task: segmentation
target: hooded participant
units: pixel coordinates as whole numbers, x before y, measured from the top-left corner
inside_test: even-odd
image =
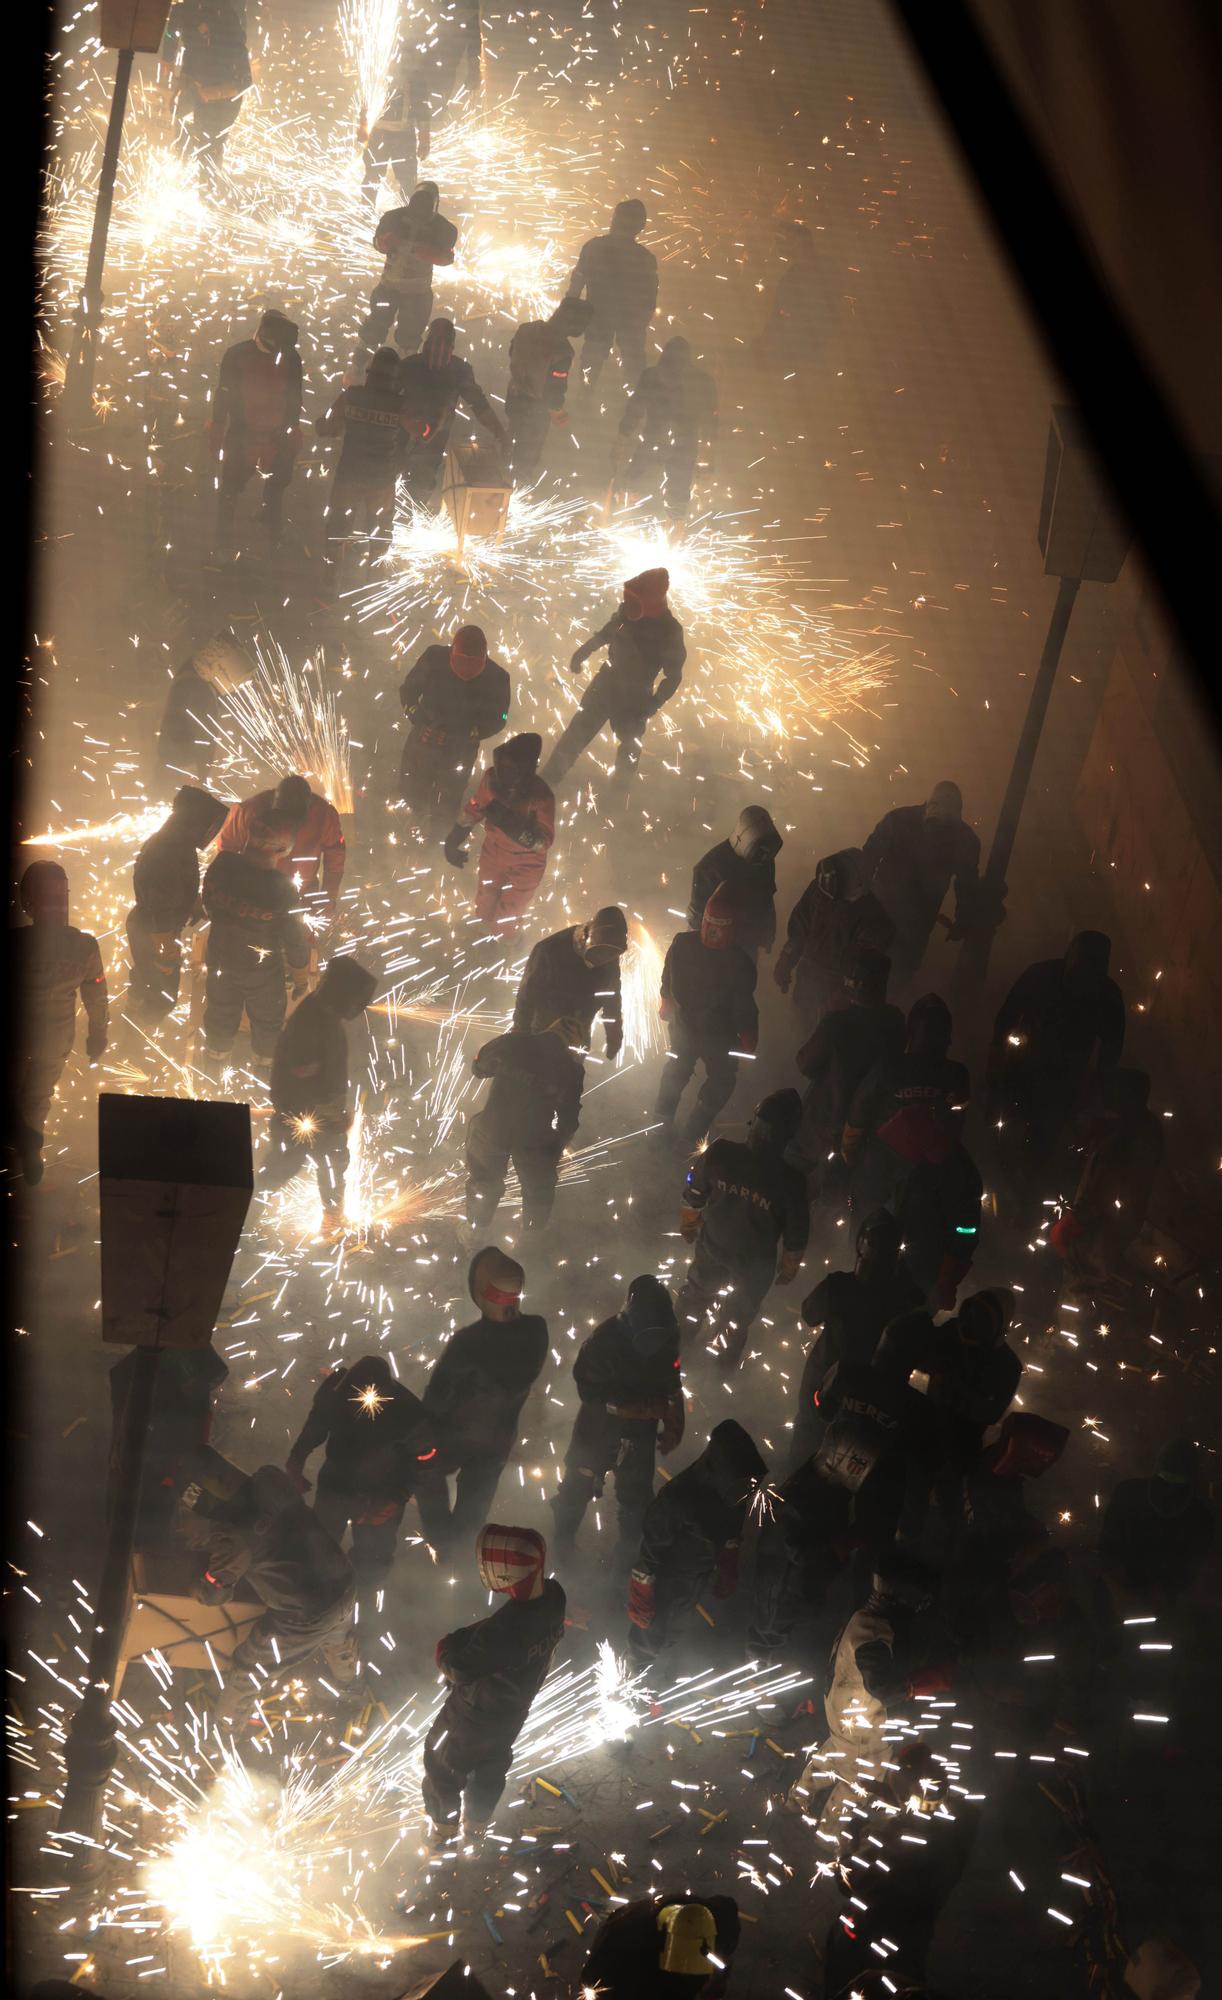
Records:
[[[1151,1478],[1123,1480],[1115,1487],[1105,1511],[1099,1537],[1099,1552],[1107,1575],[1123,1606],[1168,1610],[1192,1592],[1215,1537],[1215,1512],[1196,1489],[1202,1453],[1193,1441],[1181,1437],[1166,1444],[1160,1452]]]
[[[492,761],[442,845],[448,861],[461,868],[465,866],[472,829],[481,823],[485,830],[478,862],[475,912],[492,936],[507,937],[515,933],[542,880],[555,831],[555,801],[551,789],[536,773],[543,740],[534,732],[513,737],[495,748]]]
[[[796,1065],[807,1081],[801,1128],[795,1146],[795,1159],[810,1174],[812,1192],[832,1193],[843,1181],[843,1164],[840,1154],[844,1129],[860,1085],[879,1068],[889,1068],[901,1058],[905,1035],[904,1015],[885,1000],[891,964],[884,954],[863,948],[846,972],[843,1005],[824,1014],[814,1032],[797,1052]]]
[[[848,1166],[852,1203],[857,1213],[893,1203],[909,1172],[915,1167],[942,1164],[955,1147],[971,1095],[967,1067],[949,1056],[953,1027],[950,1010],[939,995],[930,993],[913,1003],[907,1018],[903,1051],[877,1063],[861,1081],[851,1100],[841,1138],[841,1149]]]
[[[816,1334],[806,1357],[797,1398],[791,1464],[796,1467],[816,1446],[819,1431],[815,1400],[830,1370],[844,1359],[868,1366],[884,1330],[901,1315],[919,1310],[923,1298],[904,1261],[899,1228],[890,1212],[882,1208],[865,1217],[857,1230],[855,1269],[826,1275],[802,1303],[802,1319]]]
[[[734,1957],[740,1934],[738,1908],[732,1896],[668,1891],[631,1902],[615,1910],[600,1923],[580,1976],[581,1989],[593,1991],[606,2000],[681,2000],[681,1996],[711,1995],[720,1990],[725,1971]]]
[[[508,1601],[489,1617],[444,1636],[437,1646],[436,1662],[450,1690],[426,1740],[423,1755],[423,1800],[436,1834],[457,1833],[460,1813],[464,1835],[477,1838],[483,1833],[503,1792],[516,1741],[564,1634],[566,1599],[559,1582],[546,1574],[547,1550],[537,1531],[489,1523],[480,1532],[475,1550],[479,1577],[487,1589],[504,1594]]]
[[[568,296],[575,299],[585,295],[592,309],[583,345],[582,368],[586,387],[596,385],[613,344],[617,347],[626,381],[637,383],[644,368],[646,333],[657,306],[658,270],[656,257],[637,241],[648,220],[644,204],[635,197],[616,204],[608,234],[586,241],[568,283]]]
[[[434,182],[419,183],[405,205],[386,211],[378,221],[373,242],[385,259],[381,275],[370,297],[370,311],[360,329],[359,342],[365,352],[386,346],[393,325],[395,344],[400,355],[415,354],[433,310],[433,269],[453,265],[458,232],[456,226],[440,213],[440,191]]]
[[[739,1545],[749,1509],[768,1468],[748,1433],[734,1420],[718,1423],[701,1455],[666,1484],[650,1503],[645,1516],[638,1556],[630,1580],[628,1652],[639,1665],[647,1665],[683,1635],[705,1590],[724,1600],[737,1589]]]
[[[753,959],[760,950],[770,950],[775,938],[776,858],[784,843],[766,809],[749,805],[740,813],[732,836],[708,851],[695,865],[687,914],[688,929],[700,930],[708,900],[720,886],[725,888],[733,898],[738,917],[736,941]]]
[[[802,1112],[798,1092],[784,1089],[759,1101],[744,1142],[718,1138],[696,1156],[687,1174],[680,1212],[680,1234],[696,1246],[677,1306],[681,1336],[685,1342],[700,1334],[710,1316],[721,1367],[731,1371],[741,1363],[749,1331],[774,1281],[785,1286],[796,1278],[808,1242],[810,1217],[804,1176],[785,1160]]]
[[[486,636],[478,626],[459,627],[449,646],[431,645],[419,656],[400,685],[400,700],[408,725],[400,766],[400,794],[419,835],[438,837],[453,821],[470,780],[480,743],[504,729],[510,706],[510,679],[505,669],[489,657]]]
[[[168,818],[141,848],[133,868],[134,907],[127,914],[126,931],[133,964],[127,1006],[140,1025],[150,1026],[163,1019],[177,1004],[180,989],[183,933],[191,922],[202,919],[199,852],[216,838],[226,818],[226,806],[198,787],[180,786]]]
[[[956,898],[954,918],[947,936],[960,938],[979,918],[979,838],[963,820],[961,791],[952,781],[937,783],[924,805],[896,808],[884,816],[867,839],[863,851],[868,887],[882,905],[895,928],[891,951],[895,987],[903,992],[921,964],[942,905],[953,882]]]
[[[396,484],[404,465],[408,428],[399,380],[400,357],[394,348],[382,347],[369,360],[364,383],[345,386],[316,426],[319,436],[342,440],[326,510],[330,560],[337,554],[331,546],[336,540],[363,533],[373,553],[386,553],[394,526]]]
[[[928,1396],[930,1407],[939,1413],[943,1456],[960,1469],[972,1464],[980,1452],[985,1432],[1000,1422],[1011,1405],[1022,1376],[1022,1362],[1004,1339],[1015,1317],[1016,1295],[1005,1287],[977,1291],[961,1303],[957,1316],[938,1329],[938,1355],[930,1377]]]
[[[261,519],[273,546],[280,540],[283,500],[300,446],[303,379],[297,325],[279,311],[264,312],[253,338],[230,347],[223,356],[207,434],[212,453],[221,463],[217,525],[218,543],[225,554],[231,551],[238,497],[252,478],[260,474],[263,493]]]
[[[473,1075],[491,1082],[486,1098],[468,1124],[466,1205],[469,1228],[486,1231],[491,1225],[503,1195],[510,1164],[519,1178],[523,1226],[528,1233],[543,1229],[551,1217],[561,1157],[578,1127],[584,1078],[584,1052],[577,1020],[563,1017],[538,1033],[514,1030],[481,1047],[472,1063]]]
[[[297,893],[289,878],[277,869],[277,860],[291,852],[294,830],[278,815],[269,814],[252,827],[245,850],[218,852],[204,876],[201,897],[209,923],[205,957],[207,972],[203,1020],[206,1053],[213,1062],[231,1053],[244,1014],[249,1023],[252,1055],[256,1064],[270,1066],[287,1008],[286,979],[291,980],[294,999],[304,998],[310,978],[310,940],[297,910]]]
[[[864,949],[887,954],[895,928],[877,898],[867,891],[864,858],[860,849],[845,849],[820,861],[816,874],[789,915],[786,940],[777,955],[773,979],[784,994],[793,989],[794,1004],[809,1033],[814,1030],[825,1013],[843,1005],[844,981]]]
[[[437,1450],[434,1430],[418,1398],[396,1380],[385,1357],[376,1354],[327,1373],[315,1395],[307,1420],[290,1452],[285,1469],[303,1493],[309,1485],[303,1470],[314,1450],[326,1445],[314,1506],[315,1515],[341,1545],[350,1524],[352,1533],[352,1564],[359,1583],[367,1589],[381,1589],[390,1574],[406,1504],[423,1482],[435,1476]]]
[[[700,929],[677,932],[666,952],[661,978],[659,1013],[667,1025],[670,1052],[660,1078],[655,1111],[665,1134],[672,1134],[681,1099],[699,1064],[704,1070],[703,1082],[682,1129],[682,1144],[692,1148],[704,1138],[732,1096],[737,1079],[737,1058],[754,1054],[758,1039],[758,1012],[755,1000],[756,974],[752,959],[738,942],[743,914],[735,891],[724,883],[713,892],[703,910]]]
[[[557,1557],[571,1554],[589,1503],[602,1494],[608,1476],[614,1470],[618,1523],[617,1559],[630,1562],[638,1547],[645,1511],[652,1497],[657,1448],[667,1455],[682,1441],[685,1419],[677,1320],[669,1292],[659,1279],[645,1273],[631,1281],[623,1310],[600,1324],[581,1346],[572,1369],[580,1403],[566,1457],[563,1480],[554,1500]]]
[[[250,845],[264,845],[269,837],[277,849],[274,865],[291,880],[303,898],[316,896],[320,889],[330,916],[335,916],[346,864],[346,843],[339,814],[327,799],[313,791],[307,778],[291,773],[280,780],[277,786],[231,806],[217,838],[218,852],[245,852]],[[285,845],[280,843],[279,836],[286,829],[292,837]]]
[[[658,362],[642,371],[620,423],[613,461],[617,467],[627,458],[625,484],[629,495],[655,497],[663,501],[672,522],[685,522],[690,507],[692,486],[702,450],[707,454],[717,431],[717,389],[710,373],[696,364],[689,341],[677,335],[667,342]]]
[[[108,1046],[108,1001],[106,979],[97,938],[69,925],[69,883],[64,869],[51,861],[35,861],[24,870],[19,885],[20,904],[30,923],[10,932],[10,947],[19,1002],[20,1033],[15,1051],[13,1077],[14,1130],[11,1139],[27,1183],[33,1185],[42,1179],[44,1134],[51,1103],[75,1039],[78,993],[88,1021],[86,1052],[90,1064],[98,1062]]]
[[[540,941],[530,952],[515,1001],[512,1026],[516,1031],[539,1032],[560,1018],[579,1022],[581,1046],[591,1047],[595,1021],[604,1021],[606,1058],[613,1061],[622,1047],[623,1029],[620,963],[628,947],[627,920],[619,906],[605,906],[586,924],[570,926]]]
[[[342,1228],[351,1116],[349,1098],[350,1068],[346,1023],[357,1019],[371,1003],[377,988],[377,977],[349,956],[331,959],[314,992],[302,999],[279,1034],[273,1054],[269,1090],[273,1110],[268,1158],[263,1167],[264,1185],[274,1188],[283,1185],[310,1160],[316,1165],[325,1233]]]
[[[470,361],[455,354],[456,331],[452,320],[438,319],[431,322],[421,352],[409,355],[400,367],[399,380],[409,441],[403,479],[410,498],[420,506],[431,505],[445,457],[456,412],[459,406],[504,449],[508,443],[508,432],[475,378]],[[504,474],[498,469],[496,484],[503,483]]]
[[[569,663],[569,672],[578,673],[593,654],[606,647],[608,658],[585,690],[579,706],[554,747],[543,774],[552,787],[559,786],[586,747],[608,726],[618,743],[612,786],[617,797],[626,789],[638,765],[647,722],[672,698],[679,686],[686,654],[683,627],[668,608],[669,572],[657,567],[625,582],[621,604],[604,625],[575,651]]]
[[[254,668],[248,656],[227,631],[214,635],[181,663],[172,677],[158,737],[158,763],[171,780],[190,775],[203,783],[224,745],[226,714],[223,699],[251,678]]]
[[[521,1410],[547,1359],[548,1327],[542,1316],[520,1312],[526,1276],[521,1265],[493,1245],[478,1251],[470,1266],[468,1287],[480,1317],[451,1335],[432,1371],[423,1394],[424,1409],[439,1435],[439,1471],[456,1480],[453,1512],[445,1490],[420,1495],[421,1516],[426,1536],[435,1548],[449,1548],[474,1532],[492,1504],[504,1467],[520,1436]]]
[[[528,485],[537,477],[549,428],[565,421],[565,398],[574,357],[572,340],[587,332],[594,312],[589,301],[566,297],[547,320],[530,321],[517,328],[509,347],[509,379],[505,407],[510,436],[509,464],[515,488]]]

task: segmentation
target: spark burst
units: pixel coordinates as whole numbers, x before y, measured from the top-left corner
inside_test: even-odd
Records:
[[[232,753],[231,727],[237,734],[242,755],[231,761],[253,767],[276,778],[292,772],[308,777],[341,814],[352,814],[353,804],[348,725],[339,712],[334,691],[328,683],[323,653],[314,654],[299,671],[276,641],[254,641],[255,674],[221,699],[226,720],[212,732],[219,747]]]

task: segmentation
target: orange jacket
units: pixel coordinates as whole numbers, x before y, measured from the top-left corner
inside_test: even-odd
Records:
[[[313,793],[306,819],[293,836],[292,851],[277,859],[277,870],[298,880],[303,891],[316,886],[321,862],[323,891],[333,900],[337,896],[346,865],[345,841],[338,812],[325,798]],[[217,838],[218,851],[243,851],[259,824],[271,809],[275,792],[268,790],[232,806]]]

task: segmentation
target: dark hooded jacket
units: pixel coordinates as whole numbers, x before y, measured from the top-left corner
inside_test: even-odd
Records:
[[[621,606],[585,644],[590,654],[605,646],[609,657],[595,678],[614,697],[614,714],[626,718],[648,718],[670,700],[680,684],[686,651],[683,626],[668,609],[660,616],[629,619]]]
[[[730,1266],[775,1263],[778,1248],[802,1254],[809,1238],[810,1214],[805,1177],[778,1154],[743,1142],[718,1138],[696,1157],[686,1177],[684,1205],[702,1211],[701,1244],[717,1259]]]
[[[142,925],[152,932],[179,935],[194,914],[201,914],[199,849],[218,833],[226,808],[209,794],[195,787],[183,787],[163,825],[145,842],[136,859],[133,871],[134,906]]]
[[[697,929],[681,931],[673,938],[664,959],[660,990],[663,1002],[669,1004],[680,1024],[700,1045],[722,1050],[733,1048],[758,1031],[759,1018],[755,995],[757,980],[756,968],[746,950],[736,942],[719,947],[706,947]]]
[[[437,1647],[437,1663],[451,1689],[443,1712],[460,1728],[498,1736],[517,1734],[549,1671],[554,1654],[564,1637],[566,1606],[564,1589],[554,1577],[546,1581],[539,1598],[508,1601],[489,1617],[445,1635]]]
[[[209,967],[254,973],[266,962],[267,952],[279,952],[292,966],[308,965],[310,953],[308,936],[300,918],[295,913],[296,892],[291,880],[275,868],[262,867],[233,851],[219,853],[207,869],[202,886],[202,901],[210,923],[206,952]]]
[[[832,1272],[823,1278],[802,1303],[802,1319],[818,1332],[806,1358],[799,1395],[799,1405],[806,1407],[831,1368],[843,1360],[869,1365],[883,1331],[899,1316],[920,1308],[923,1297],[902,1257],[895,1270],[877,1278],[851,1271]]]
[[[579,926],[574,925],[539,941],[531,950],[514,1004],[513,1029],[540,1032],[556,1019],[569,1018],[579,1021],[587,1045],[596,1019],[603,1018],[609,1039],[617,1051],[622,1035],[622,1009],[620,963],[589,967],[575,950],[574,939]]]
[[[871,890],[892,920],[900,937],[916,939],[928,937],[953,879],[956,890],[956,920],[970,919],[972,902],[978,891],[980,846],[977,834],[963,821],[928,821],[924,804],[893,809],[876,826],[862,848]]]
[[[803,1014],[810,1017],[827,1007],[839,1005],[843,996],[845,976],[864,948],[887,952],[895,935],[895,926],[877,898],[869,892],[855,899],[830,897],[812,879],[789,915],[786,940],[776,958],[776,974],[793,973],[795,999]]]
[[[522,1408],[547,1359],[548,1331],[544,1317],[525,1313],[510,1321],[496,1322],[483,1318],[453,1333],[433,1368],[423,1394],[424,1409],[441,1433],[441,1454],[446,1470],[484,1458],[504,1463],[517,1438]]]
[[[437,1427],[413,1392],[387,1375],[375,1380],[380,1402],[367,1408],[360,1398],[361,1372],[359,1366],[335,1369],[319,1386],[306,1421],[290,1455],[294,1464],[303,1464],[313,1451],[325,1444],[326,1454],[318,1485],[345,1494],[399,1500],[407,1500],[436,1456]]]
[[[711,1573],[721,1548],[740,1539],[756,1486],[768,1469],[749,1435],[736,1421],[726,1420],[716,1426],[702,1454],[667,1484],[651,1501],[644,1520],[638,1569],[661,1580],[670,1575]]]
[[[207,1569],[223,1583],[233,1574],[242,1592],[253,1591],[272,1615],[267,1626],[305,1638],[317,1631],[321,1639],[351,1612],[356,1591],[349,1559],[299,1495],[287,1473],[271,1465],[257,1469],[240,1495],[211,1526]]]
[[[1014,984],[996,1017],[992,1042],[1002,1061],[1008,1085],[1021,1091],[1026,1083],[1049,1093],[1074,1093],[1096,1053],[1100,1070],[1113,1069],[1120,1060],[1125,1036],[1125,1006],[1118,984],[1106,975],[1090,991],[1076,992],[1067,980],[1064,959],[1054,959],[1030,965]],[[1021,1048],[1010,1047],[1008,1037],[1022,1037]]]
[[[572,1372],[581,1402],[603,1407],[634,1406],[667,1402],[679,1392],[681,1384],[678,1331],[676,1325],[672,1342],[659,1341],[655,1352],[644,1353],[634,1344],[626,1315],[621,1312],[602,1322],[587,1338],[579,1350]]]
[[[827,1011],[796,1055],[797,1070],[809,1081],[803,1104],[803,1119],[798,1143],[804,1157],[812,1162],[837,1148],[860,1084],[878,1068],[889,1069],[902,1055],[905,1023],[901,1010],[889,1003],[856,1002]]]
[[[450,762],[456,762],[479,741],[498,734],[507,721],[511,700],[510,677],[504,668],[488,657],[481,672],[465,680],[452,671],[449,647],[433,644],[419,656],[400,685],[400,703],[414,732],[428,729]]]
[[[724,840],[708,851],[695,865],[686,921],[690,930],[699,931],[706,903],[718,887],[726,884],[733,897],[737,916],[735,934],[737,944],[748,953],[771,949],[776,933],[776,875],[774,855],[759,861],[738,850],[733,839]],[[778,852],[782,843],[768,814],[759,808],[760,833],[771,833]]]
[[[482,1046],[472,1063],[476,1076],[492,1080],[479,1114],[482,1123],[496,1132],[500,1143],[509,1148],[554,1145],[559,1152],[575,1133],[580,1117],[584,1070],[581,1060],[552,1032],[527,1033],[514,1030]]]

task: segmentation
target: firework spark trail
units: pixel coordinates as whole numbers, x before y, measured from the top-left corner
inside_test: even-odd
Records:
[[[400,0],[343,0],[339,16],[339,32],[343,47],[356,79],[355,130],[362,144],[384,110],[393,86],[393,70],[399,48],[403,9]]]
[[[340,814],[351,814],[354,806],[348,725],[340,715],[334,691],[327,681],[323,653],[312,656],[300,671],[292,665],[284,649],[274,640],[256,639],[253,649],[255,672],[251,679],[221,697],[225,719],[210,732],[221,750],[232,752],[231,724],[251,766],[277,778],[293,772],[310,778]],[[232,767],[226,775],[233,781]]]

